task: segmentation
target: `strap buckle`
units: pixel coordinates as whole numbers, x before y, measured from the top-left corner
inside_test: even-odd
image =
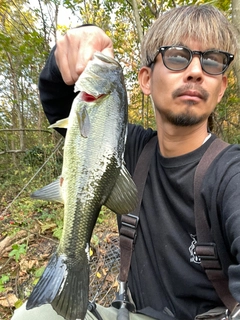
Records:
[[[204,268],[205,269],[222,269],[218,255],[217,250],[216,244],[214,243],[197,243],[195,248],[197,256],[199,257]]]
[[[126,214],[128,215],[123,215],[122,218],[122,225],[132,228],[137,229],[138,224],[139,220],[139,217],[135,215],[131,214]]]
[[[120,236],[124,236],[133,240],[133,243],[135,243],[137,236],[137,229],[139,221],[139,217],[132,214],[128,214],[123,216],[122,217],[120,232]]]

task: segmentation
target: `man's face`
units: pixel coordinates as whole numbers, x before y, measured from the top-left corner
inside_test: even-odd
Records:
[[[167,122],[177,126],[189,126],[198,124],[206,121],[221,99],[225,91],[227,84],[227,78],[223,75],[210,75],[204,72],[201,67],[199,56],[194,56],[192,61],[186,70],[178,71],[172,71],[166,68],[163,63],[161,54],[159,54],[154,65],[153,70],[144,67],[140,70],[139,77],[140,84],[143,91],[147,95],[151,94],[154,102],[156,113],[156,120],[161,119],[161,121]],[[193,41],[184,41],[183,45],[194,51],[204,51],[211,48],[203,48],[199,42]]]

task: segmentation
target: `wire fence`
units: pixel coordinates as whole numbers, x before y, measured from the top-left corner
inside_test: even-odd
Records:
[[[109,306],[114,299],[116,294],[118,290],[118,284],[117,280],[119,271],[120,263],[120,258],[119,239],[117,235],[111,234],[106,234],[100,241],[98,246],[91,259],[90,266],[90,291],[89,300],[94,301],[104,306]]]

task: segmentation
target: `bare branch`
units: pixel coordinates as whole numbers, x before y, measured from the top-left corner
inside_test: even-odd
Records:
[[[25,153],[29,150],[25,149],[27,150],[9,150],[1,151],[0,154],[1,155],[9,153],[13,154],[20,153]]]
[[[52,134],[52,131],[48,130],[40,129],[28,129],[22,128],[24,129],[0,129],[0,132],[6,132],[10,131],[8,132],[15,131],[32,131],[41,132],[45,132],[51,134]]]

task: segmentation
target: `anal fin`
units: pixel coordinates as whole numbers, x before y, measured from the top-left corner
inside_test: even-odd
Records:
[[[61,178],[62,180],[61,176],[60,178],[53,182],[47,185],[40,189],[35,191],[31,194],[31,198],[48,201],[55,201],[63,203],[64,202],[61,193]]]

